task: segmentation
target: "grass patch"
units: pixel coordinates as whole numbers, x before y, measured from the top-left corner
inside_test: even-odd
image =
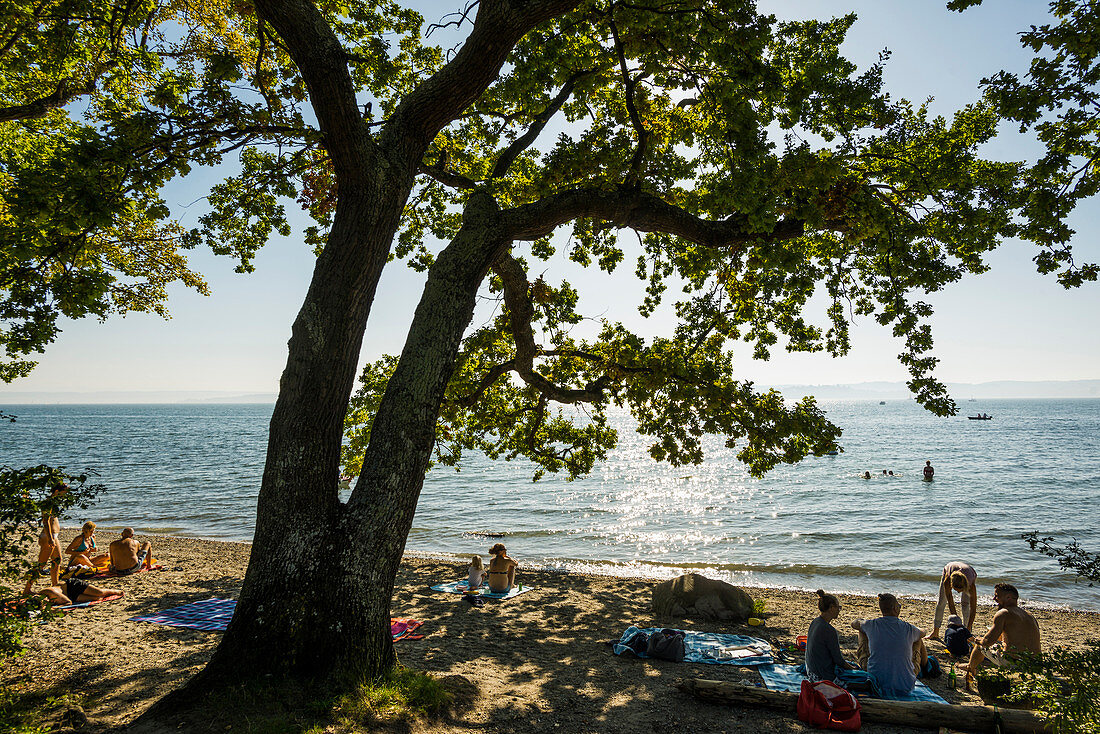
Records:
[[[45,734],[51,728],[44,720],[45,714],[60,707],[60,700],[52,698],[43,701],[42,697],[31,694],[20,694],[5,686],[0,686],[0,732],[7,732],[11,734]]]
[[[759,616],[765,613],[766,609],[766,601],[762,599],[755,599],[753,606],[753,611],[754,615]]]
[[[453,697],[446,689],[442,681],[428,674],[399,666],[376,680],[361,684],[356,691],[344,695],[338,700],[335,709],[341,719],[346,722],[395,721],[438,716],[450,707]]]

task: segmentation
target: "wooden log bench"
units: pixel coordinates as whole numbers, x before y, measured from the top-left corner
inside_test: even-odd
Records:
[[[860,698],[861,716],[863,721],[933,729],[941,727],[965,731],[994,732],[998,722],[1003,733],[1036,734],[1045,731],[1043,722],[1034,712],[985,706],[969,706],[923,702],[907,702]],[[675,686],[681,691],[708,702],[771,708],[794,713],[798,694],[729,682],[688,678],[680,680]]]

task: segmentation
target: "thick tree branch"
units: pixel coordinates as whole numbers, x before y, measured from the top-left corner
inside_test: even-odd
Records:
[[[298,67],[307,86],[311,103],[317,117],[325,144],[342,187],[365,178],[373,171],[374,148],[366,125],[361,116],[355,94],[356,90],[347,65],[346,54],[338,39],[316,6],[308,0],[256,0],[256,8],[260,19],[270,24],[285,42],[289,53]]]
[[[529,0],[522,2],[503,0],[481,0],[471,33],[454,59],[405,97],[380,135],[383,146],[394,155],[394,162],[416,170],[425,151],[438,132],[455,119],[494,81],[516,42],[534,27],[574,8],[581,0]]]
[[[504,212],[505,221],[514,240],[532,240],[547,236],[557,227],[578,218],[602,219],[617,227],[627,227],[641,231],[663,231],[704,247],[727,249],[751,242],[763,240],[779,241],[804,235],[804,223],[800,220],[780,220],[769,232],[752,231],[746,216],[736,215],[717,221],[702,219],[649,193],[625,190],[573,189]]]
[[[494,166],[490,179],[500,178],[505,175],[517,156],[533,143],[551,118],[559,111],[572,94],[577,81],[595,71],[590,69],[576,72],[567,81],[545,110],[535,117],[530,128],[503,151]]]
[[[544,398],[567,404],[582,402],[594,402],[602,399],[606,380],[601,378],[582,389],[568,389],[555,384],[534,369],[533,362],[540,350],[535,342],[532,325],[534,314],[526,272],[518,261],[506,252],[493,263],[493,271],[503,282],[505,303],[509,312],[509,320],[516,349],[516,354],[512,361],[514,371],[529,385],[536,389]]]
[[[20,120],[41,118],[51,110],[62,107],[75,98],[95,92],[96,82],[95,78],[82,82],[71,77],[60,81],[55,91],[49,94],[24,104],[0,108],[0,123]]]

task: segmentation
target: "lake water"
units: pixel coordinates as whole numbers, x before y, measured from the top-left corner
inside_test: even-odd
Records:
[[[621,447],[589,477],[569,483],[552,475],[532,484],[530,466],[470,457],[459,472],[441,467],[428,475],[406,551],[427,554],[485,554],[493,541],[475,533],[504,533],[510,554],[528,564],[609,574],[672,577],[689,568],[745,586],[780,586],[873,594],[882,591],[931,596],[945,562],[965,559],[979,571],[979,596],[988,599],[997,580],[1015,583],[1029,602],[1100,610],[1100,591],[1057,569],[1056,562],[1030,550],[1019,534],[1034,529],[1100,552],[1100,400],[987,400],[960,403],[961,411],[992,413],[993,421],[935,418],[911,401],[824,401],[829,417],[844,429],[842,454],[778,468],[761,480],[752,479],[718,438],[710,442],[704,465],[675,468],[651,461],[644,438],[631,431],[629,417],[618,418]],[[88,514],[105,530],[129,524],[143,532],[239,540],[251,539],[271,405],[68,405],[0,406],[19,421],[0,424],[0,464],[19,466],[42,463],[97,471],[108,490]],[[885,468],[902,476],[862,480],[863,470],[879,473]],[[920,481],[925,459],[937,469],[933,483]]]

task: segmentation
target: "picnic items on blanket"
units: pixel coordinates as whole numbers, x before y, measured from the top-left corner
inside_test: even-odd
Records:
[[[916,681],[914,688],[908,693],[903,695],[883,695],[875,685],[872,691],[865,691],[870,677],[866,671],[858,670],[839,671],[834,681],[860,697],[866,696],[885,700],[930,702],[947,704],[946,700],[939,696],[920,680]],[[765,687],[772,690],[800,693],[802,681],[806,679],[804,666],[775,664],[771,665],[759,665],[757,669],[764,681]]]
[[[714,633],[688,630],[682,631],[685,650],[683,662],[715,664],[730,664],[747,666],[764,665],[773,663],[770,644],[764,640],[743,635]],[[662,628],[639,628],[632,626],[625,630],[613,648],[615,655],[629,653],[641,658],[651,657],[648,653],[648,640],[654,633],[663,632]],[[741,653],[742,648],[749,652]]]
[[[430,586],[431,590],[449,593],[477,595],[482,598],[495,599],[508,599],[533,590],[533,587],[517,584],[506,592],[491,592],[487,585],[475,590],[469,590],[467,585],[468,580],[464,579],[460,581]]]
[[[155,614],[137,615],[128,621],[146,622],[168,626],[210,631],[225,631],[235,611],[237,600],[213,598],[165,610]],[[391,635],[394,641],[423,639],[423,635],[411,634],[424,623],[416,619],[391,618]]]
[[[859,731],[861,724],[860,705],[851,693],[829,681],[811,682],[804,679],[801,684],[800,693],[796,706],[796,712],[799,719],[816,727],[850,732]]]

